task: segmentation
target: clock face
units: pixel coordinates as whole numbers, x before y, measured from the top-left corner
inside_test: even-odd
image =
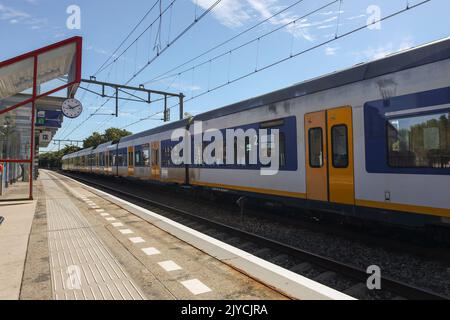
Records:
[[[76,99],[68,99],[63,102],[62,107],[62,111],[65,116],[69,118],[76,118],[82,114],[83,108],[81,102]]]

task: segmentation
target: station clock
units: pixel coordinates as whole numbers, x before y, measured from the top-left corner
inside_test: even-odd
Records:
[[[74,119],[80,116],[83,110],[83,107],[80,101],[76,99],[72,98],[73,99],[68,99],[63,102],[62,107],[62,113],[68,118]]]

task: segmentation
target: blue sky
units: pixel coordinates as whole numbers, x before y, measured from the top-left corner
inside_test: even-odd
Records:
[[[368,18],[367,8],[373,4],[381,8],[381,15],[385,16],[421,1],[417,0],[346,0],[334,3],[313,14],[308,13],[333,1],[304,0],[290,9],[222,47],[174,72],[175,76],[150,83],[146,87],[186,93],[187,99],[283,58],[321,43],[365,24]],[[449,36],[450,22],[448,15],[450,4],[447,0],[433,0],[426,4],[382,23],[379,30],[364,30],[333,42],[186,103],[185,111],[193,115],[278,89],[315,77],[338,70],[394,52]],[[83,66],[83,77],[87,78],[96,72],[153,4],[156,0],[132,0],[126,1],[86,0],[0,0],[0,61],[75,35],[81,35],[84,39]],[[297,1],[293,0],[223,0],[218,6],[179,40],[162,54],[137,77],[131,81],[131,86],[144,83],[237,34]],[[156,54],[155,44],[159,44],[161,49],[215,1],[211,0],[177,0],[164,16],[161,27],[160,41],[156,41],[157,23],[151,28],[112,65],[96,76],[98,80],[120,83],[125,83]],[[66,120],[56,138],[83,139],[94,131],[102,131],[110,126],[123,127],[142,118],[149,117],[163,108],[161,104],[148,105],[122,102],[119,119],[95,115],[74,131],[80,123],[86,120],[105,100],[79,90],[77,97],[84,103],[85,113],[77,120]],[[66,27],[67,7],[74,4],[81,8],[81,30],[70,30]],[[210,59],[294,20],[298,21],[266,37],[209,63]],[[157,5],[118,53],[120,53],[149,26],[160,12]],[[136,133],[162,124],[157,119],[144,121],[127,128]],[[112,112],[112,102],[105,105],[100,113]],[[162,0],[162,7],[166,9],[173,0]],[[172,120],[178,119],[177,112],[173,109]],[[189,68],[203,62],[204,66]],[[188,70],[180,75],[176,73]]]

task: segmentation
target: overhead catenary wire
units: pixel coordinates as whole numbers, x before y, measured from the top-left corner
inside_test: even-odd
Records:
[[[161,50],[162,51],[152,59],[150,60],[137,72],[125,83],[128,84],[146,69],[163,53],[176,42],[181,38],[193,27],[201,20],[219,4],[222,0],[217,0],[207,9],[195,20],[180,33]]]
[[[152,28],[155,23],[161,21],[161,20],[164,15],[171,7],[177,0],[172,0],[170,4],[169,4],[163,11],[161,7],[161,10],[158,16],[151,22],[149,26],[144,29],[124,50],[119,54],[115,57],[115,59],[104,66],[98,73],[100,73],[107,69],[110,66],[120,59],[140,38],[144,36],[147,31],[151,28]],[[159,3],[161,2],[158,0],[158,4]]]
[[[153,10],[160,1],[161,0],[156,0],[152,6],[151,6],[140,20],[132,29],[128,34],[121,42],[119,45],[113,52],[97,70],[94,74],[94,76],[98,75],[101,71],[105,70],[103,68],[111,59],[115,57],[116,54],[119,50],[126,42],[138,28],[145,20]],[[80,125],[66,135],[64,139],[65,139],[78,129],[82,125]],[[63,136],[67,132],[69,128],[67,126],[60,135]],[[111,75],[111,69],[110,69],[106,78],[109,79]],[[89,90],[84,90],[83,98],[88,91]],[[84,119],[83,123],[90,119],[90,115],[88,118]],[[119,57],[118,57],[112,62],[114,63],[118,61]],[[75,122],[71,120],[70,125],[71,125]],[[89,89],[90,85],[89,83],[87,89]],[[98,95],[96,100],[98,102]],[[116,73],[118,70],[116,67]],[[102,107],[106,104],[105,103]]]
[[[163,73],[144,83],[144,84],[148,84],[162,80],[160,78],[165,76],[170,73],[208,54],[230,42],[253,30],[258,27],[290,9],[305,1],[306,0],[298,0],[292,4],[278,11],[269,17],[244,30],[224,41],[218,44],[202,53]]]
[[[258,70],[242,75],[232,80],[217,86],[201,93],[184,101],[188,102],[232,84],[244,79],[250,76],[273,67],[287,61],[309,52],[321,47],[325,46],[338,40],[344,38],[361,31],[367,28],[368,26],[366,23],[365,25],[358,27],[347,32],[308,48],[300,51],[285,58],[281,59],[262,67]],[[397,16],[403,13],[411,10],[421,6],[432,1],[433,0],[424,0],[420,2],[413,5],[409,4],[406,8],[399,10],[380,19],[371,23],[372,25],[378,23],[388,20]],[[130,127],[144,121],[148,120],[156,115],[163,113],[163,111],[159,111],[151,115],[150,117],[141,119],[137,121],[131,123],[121,128],[123,129]],[[178,106],[180,104],[176,104],[168,108],[172,109]]]
[[[126,42],[137,29],[143,22],[153,10],[160,1],[161,0],[157,0],[150,8],[136,25],[128,34],[124,39],[119,45],[107,59],[97,70],[94,74],[94,76],[98,75],[103,68],[110,60],[110,59],[115,57],[115,55],[119,50]]]
[[[171,74],[158,79],[157,81],[168,79],[184,74],[192,70],[203,66],[221,58],[227,55],[250,45],[256,42],[260,42],[263,38],[267,37],[272,34],[298,22],[327,8],[341,1],[342,0],[332,0],[332,1],[303,15],[281,25],[267,32],[233,48],[219,54],[218,54],[211,58],[176,73]]]
[[[217,0],[197,18],[183,30],[173,39],[159,52],[151,59],[124,84],[127,85],[150,65],[158,58],[169,48],[176,42],[180,39],[191,29],[209,13],[223,0]],[[86,123],[95,115],[109,102],[111,98],[107,98],[109,99],[104,103],[92,114],[86,120],[82,122],[67,135],[68,137],[72,134]],[[160,12],[160,17],[173,5],[176,0],[173,0],[164,10]],[[148,27],[139,36],[124,52],[126,52],[131,46],[134,43],[150,28]],[[121,54],[116,59],[120,58]],[[153,21],[151,25],[153,25]],[[108,66],[104,67],[107,68]]]

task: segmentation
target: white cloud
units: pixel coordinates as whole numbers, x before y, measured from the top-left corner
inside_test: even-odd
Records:
[[[0,21],[11,20],[23,20],[31,17],[29,14],[13,8],[5,6],[1,4],[0,5]]]
[[[212,12],[213,16],[221,22],[224,25],[231,28],[241,27],[245,22],[251,18],[249,14],[245,12],[244,8],[243,1],[237,0],[222,0],[214,9]],[[194,3],[198,1],[198,5],[203,9],[208,9],[216,0],[192,0]]]
[[[93,52],[99,55],[110,57],[111,57],[112,52],[109,51],[102,48],[96,47],[91,44],[85,46],[85,50]],[[134,59],[128,58],[124,55],[123,55],[119,57],[118,58],[119,54],[116,54],[112,56],[112,60],[113,59],[117,58],[117,60],[122,61],[130,62],[134,62]]]
[[[361,15],[352,16],[347,18],[347,20],[353,20],[365,18],[367,16],[364,14],[359,14]]]
[[[306,23],[308,19],[303,19],[294,24],[289,24],[289,23],[300,18],[296,14],[285,12],[269,20],[269,23],[276,26],[288,25],[286,30],[290,33],[299,38],[304,38],[312,42],[313,38],[306,27],[310,26]],[[261,20],[267,19],[274,15],[277,12],[281,10],[281,8],[278,4],[278,0],[246,0],[251,7],[259,16]]]
[[[376,47],[371,46],[359,52],[355,52],[352,54],[358,57],[361,57],[367,60],[374,60],[379,59],[391,54],[411,48],[413,45],[413,41],[409,38],[405,38],[399,43],[390,42],[384,45]]]
[[[200,86],[187,84],[180,82],[175,82],[170,85],[170,88],[176,89],[187,92],[190,91],[198,91],[202,89]]]
[[[327,46],[325,49],[325,54],[329,56],[335,55],[339,49],[338,47]]]
[[[8,21],[12,24],[21,24],[29,26],[31,30],[36,30],[48,24],[48,19],[42,19],[34,17],[30,14],[26,12],[7,6],[0,4],[0,22],[4,21]],[[29,3],[37,3],[30,0]]]
[[[342,10],[338,11],[331,11],[321,12],[320,15],[328,16],[332,15],[336,15],[344,13],[344,11]]]
[[[278,0],[224,0],[212,11],[212,15],[223,25],[230,28],[237,28],[242,26],[250,20],[265,20],[271,17],[285,6],[281,6]],[[345,11],[328,11],[317,14],[317,16],[324,16],[327,18],[321,21],[311,22],[306,18],[292,23],[300,17],[294,12],[286,11],[268,20],[268,23],[276,27],[286,25],[285,30],[297,38],[302,38],[313,42],[315,39],[311,29],[315,28],[319,29],[331,28],[330,22],[337,21],[337,15]],[[198,5],[203,9],[209,8],[216,0],[191,0],[194,4],[198,1]]]

